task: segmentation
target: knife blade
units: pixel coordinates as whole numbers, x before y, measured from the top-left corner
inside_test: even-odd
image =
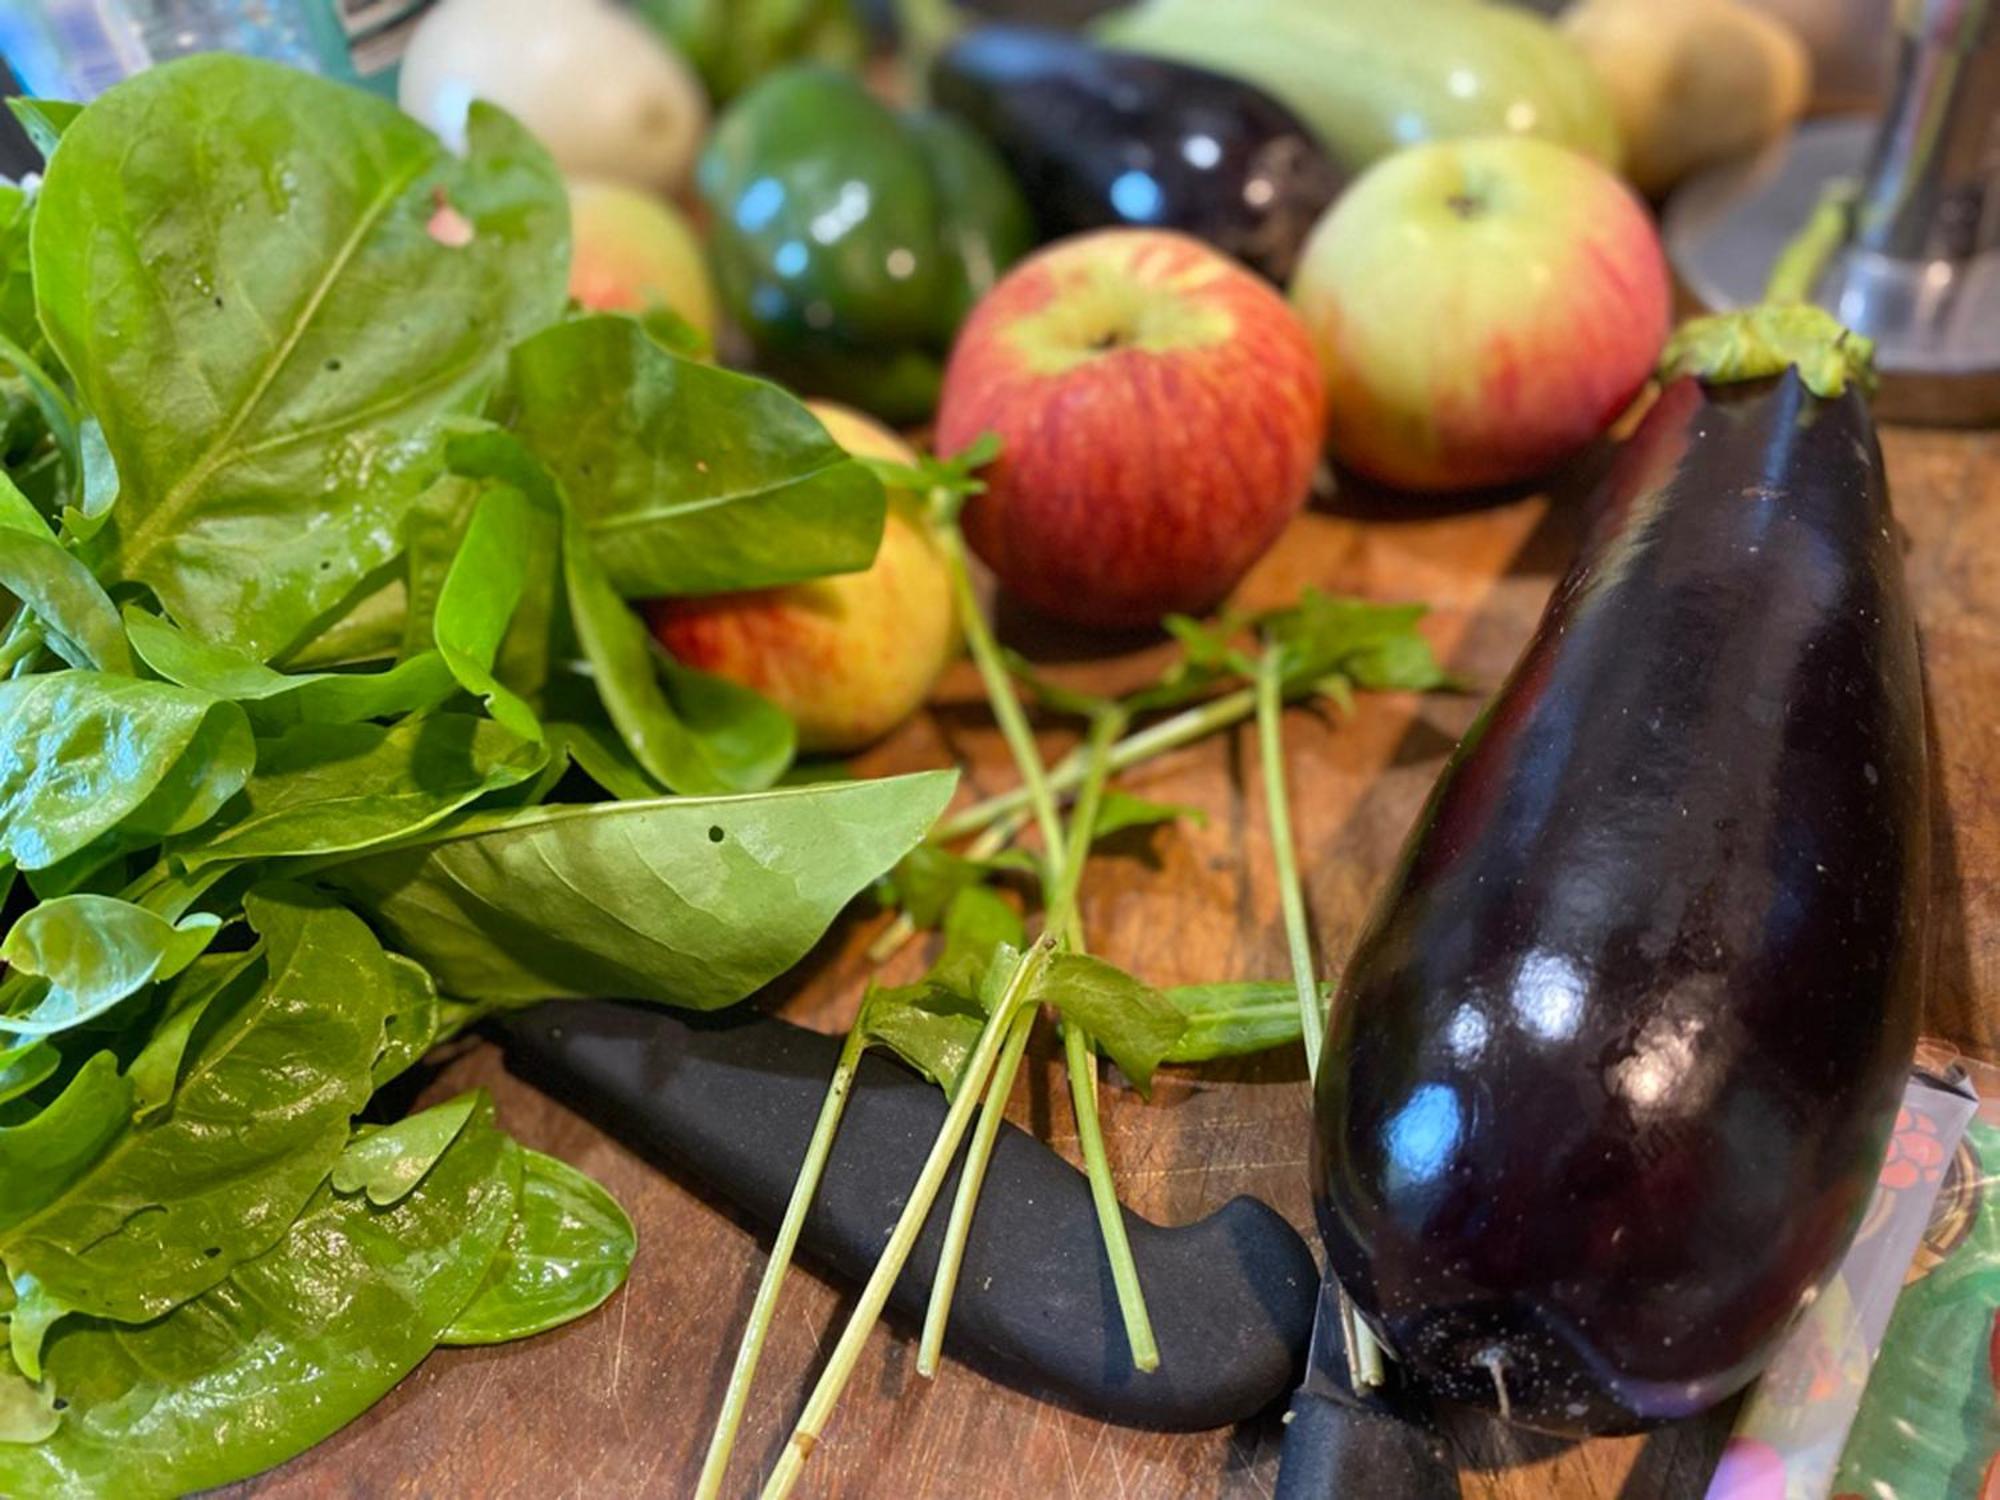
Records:
[[[1399,1398],[1393,1385],[1379,1385],[1357,1392],[1345,1299],[1331,1275],[1320,1286],[1305,1375],[1288,1411],[1274,1500],[1455,1500],[1462,1495],[1457,1471],[1446,1444],[1417,1406]]]

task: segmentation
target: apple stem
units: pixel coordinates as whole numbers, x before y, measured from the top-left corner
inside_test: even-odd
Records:
[[[1256,709],[1256,689],[1247,687],[1193,706],[1129,735],[1112,745],[1106,757],[1110,772],[1116,774],[1250,718]],[[980,801],[940,821],[931,837],[940,843],[979,832],[1031,805],[1031,792],[1025,784]],[[1046,772],[1042,779],[1052,794],[1066,794],[1077,790],[1089,769],[1082,751],[1071,753]]]
[[[1325,1013],[1319,996],[1286,788],[1282,733],[1284,663],[1282,648],[1268,645],[1258,662],[1255,690],[1258,737],[1272,843],[1291,969],[1298,1000],[1309,1079],[1315,1082],[1325,1031]]]
[[[862,1349],[918,1239],[996,1063],[1006,1035],[1034,988],[1035,982],[1056,946],[1044,935],[1020,956],[966,1063],[958,1091],[888,1241],[762,1493],[762,1500],[781,1500],[790,1495],[858,1361]]]
[[[715,1500],[720,1494],[766,1338],[807,1216],[828,1160],[861,1057],[869,1042],[858,1019],[846,1036],[753,1303],[695,1491],[696,1500]]]

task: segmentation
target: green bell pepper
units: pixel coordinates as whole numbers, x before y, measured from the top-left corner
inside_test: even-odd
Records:
[[[955,120],[928,113],[899,114],[873,98],[853,75],[804,65],[771,74],[740,98],[718,122],[698,169],[697,184],[712,217],[711,252],[724,306],[754,347],[760,365],[806,394],[846,400],[895,423],[929,416],[951,339],[970,307],[1034,241],[1027,204],[990,148]]]

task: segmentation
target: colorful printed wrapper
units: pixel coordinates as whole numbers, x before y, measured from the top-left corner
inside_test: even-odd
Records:
[[[1835,1477],[1834,1495],[1850,1500],[2000,1500],[2000,1312],[2000,1068],[1968,1063],[1966,1069],[1982,1100],[1977,1117],[1966,1131],[1907,1279]]]
[[[1874,1363],[1899,1305],[1899,1294],[1959,1151],[1978,1100],[1958,1069],[1947,1075],[1924,1069],[1910,1079],[1872,1204],[1838,1273],[1799,1321],[1746,1401],[1706,1494],[1706,1500],[1827,1500]],[[1937,1491],[1938,1499],[1968,1500],[1973,1491]],[[1866,1500],[1890,1500],[1888,1493],[1862,1488]]]

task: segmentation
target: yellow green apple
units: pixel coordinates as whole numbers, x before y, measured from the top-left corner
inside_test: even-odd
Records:
[[[1385,157],[1351,184],[1306,243],[1292,286],[1292,300],[1313,338],[1326,379],[1329,442],[1339,461],[1371,478],[1408,490],[1442,490],[1496,485],[1536,477],[1598,435],[1629,405],[1649,377],[1670,327],[1671,280],[1652,219],[1628,187],[1598,163],[1563,147],[1524,136],[1434,142]]]
[[[645,608],[656,637],[677,660],[753,688],[787,712],[797,725],[801,750],[838,753],[858,749],[890,732],[918,708],[959,647],[949,577],[941,551],[912,497],[892,491],[880,550],[869,570],[773,589],[704,598],[654,601]],[[841,447],[858,455],[913,465],[916,456],[893,432],[856,412],[824,402],[809,406]]]
[[[663,306],[680,317],[711,342],[716,325],[716,297],[700,241],[688,221],[676,208],[653,194],[619,184],[586,179],[572,181],[569,190],[573,244],[569,292],[578,303],[592,311],[637,313]]]

